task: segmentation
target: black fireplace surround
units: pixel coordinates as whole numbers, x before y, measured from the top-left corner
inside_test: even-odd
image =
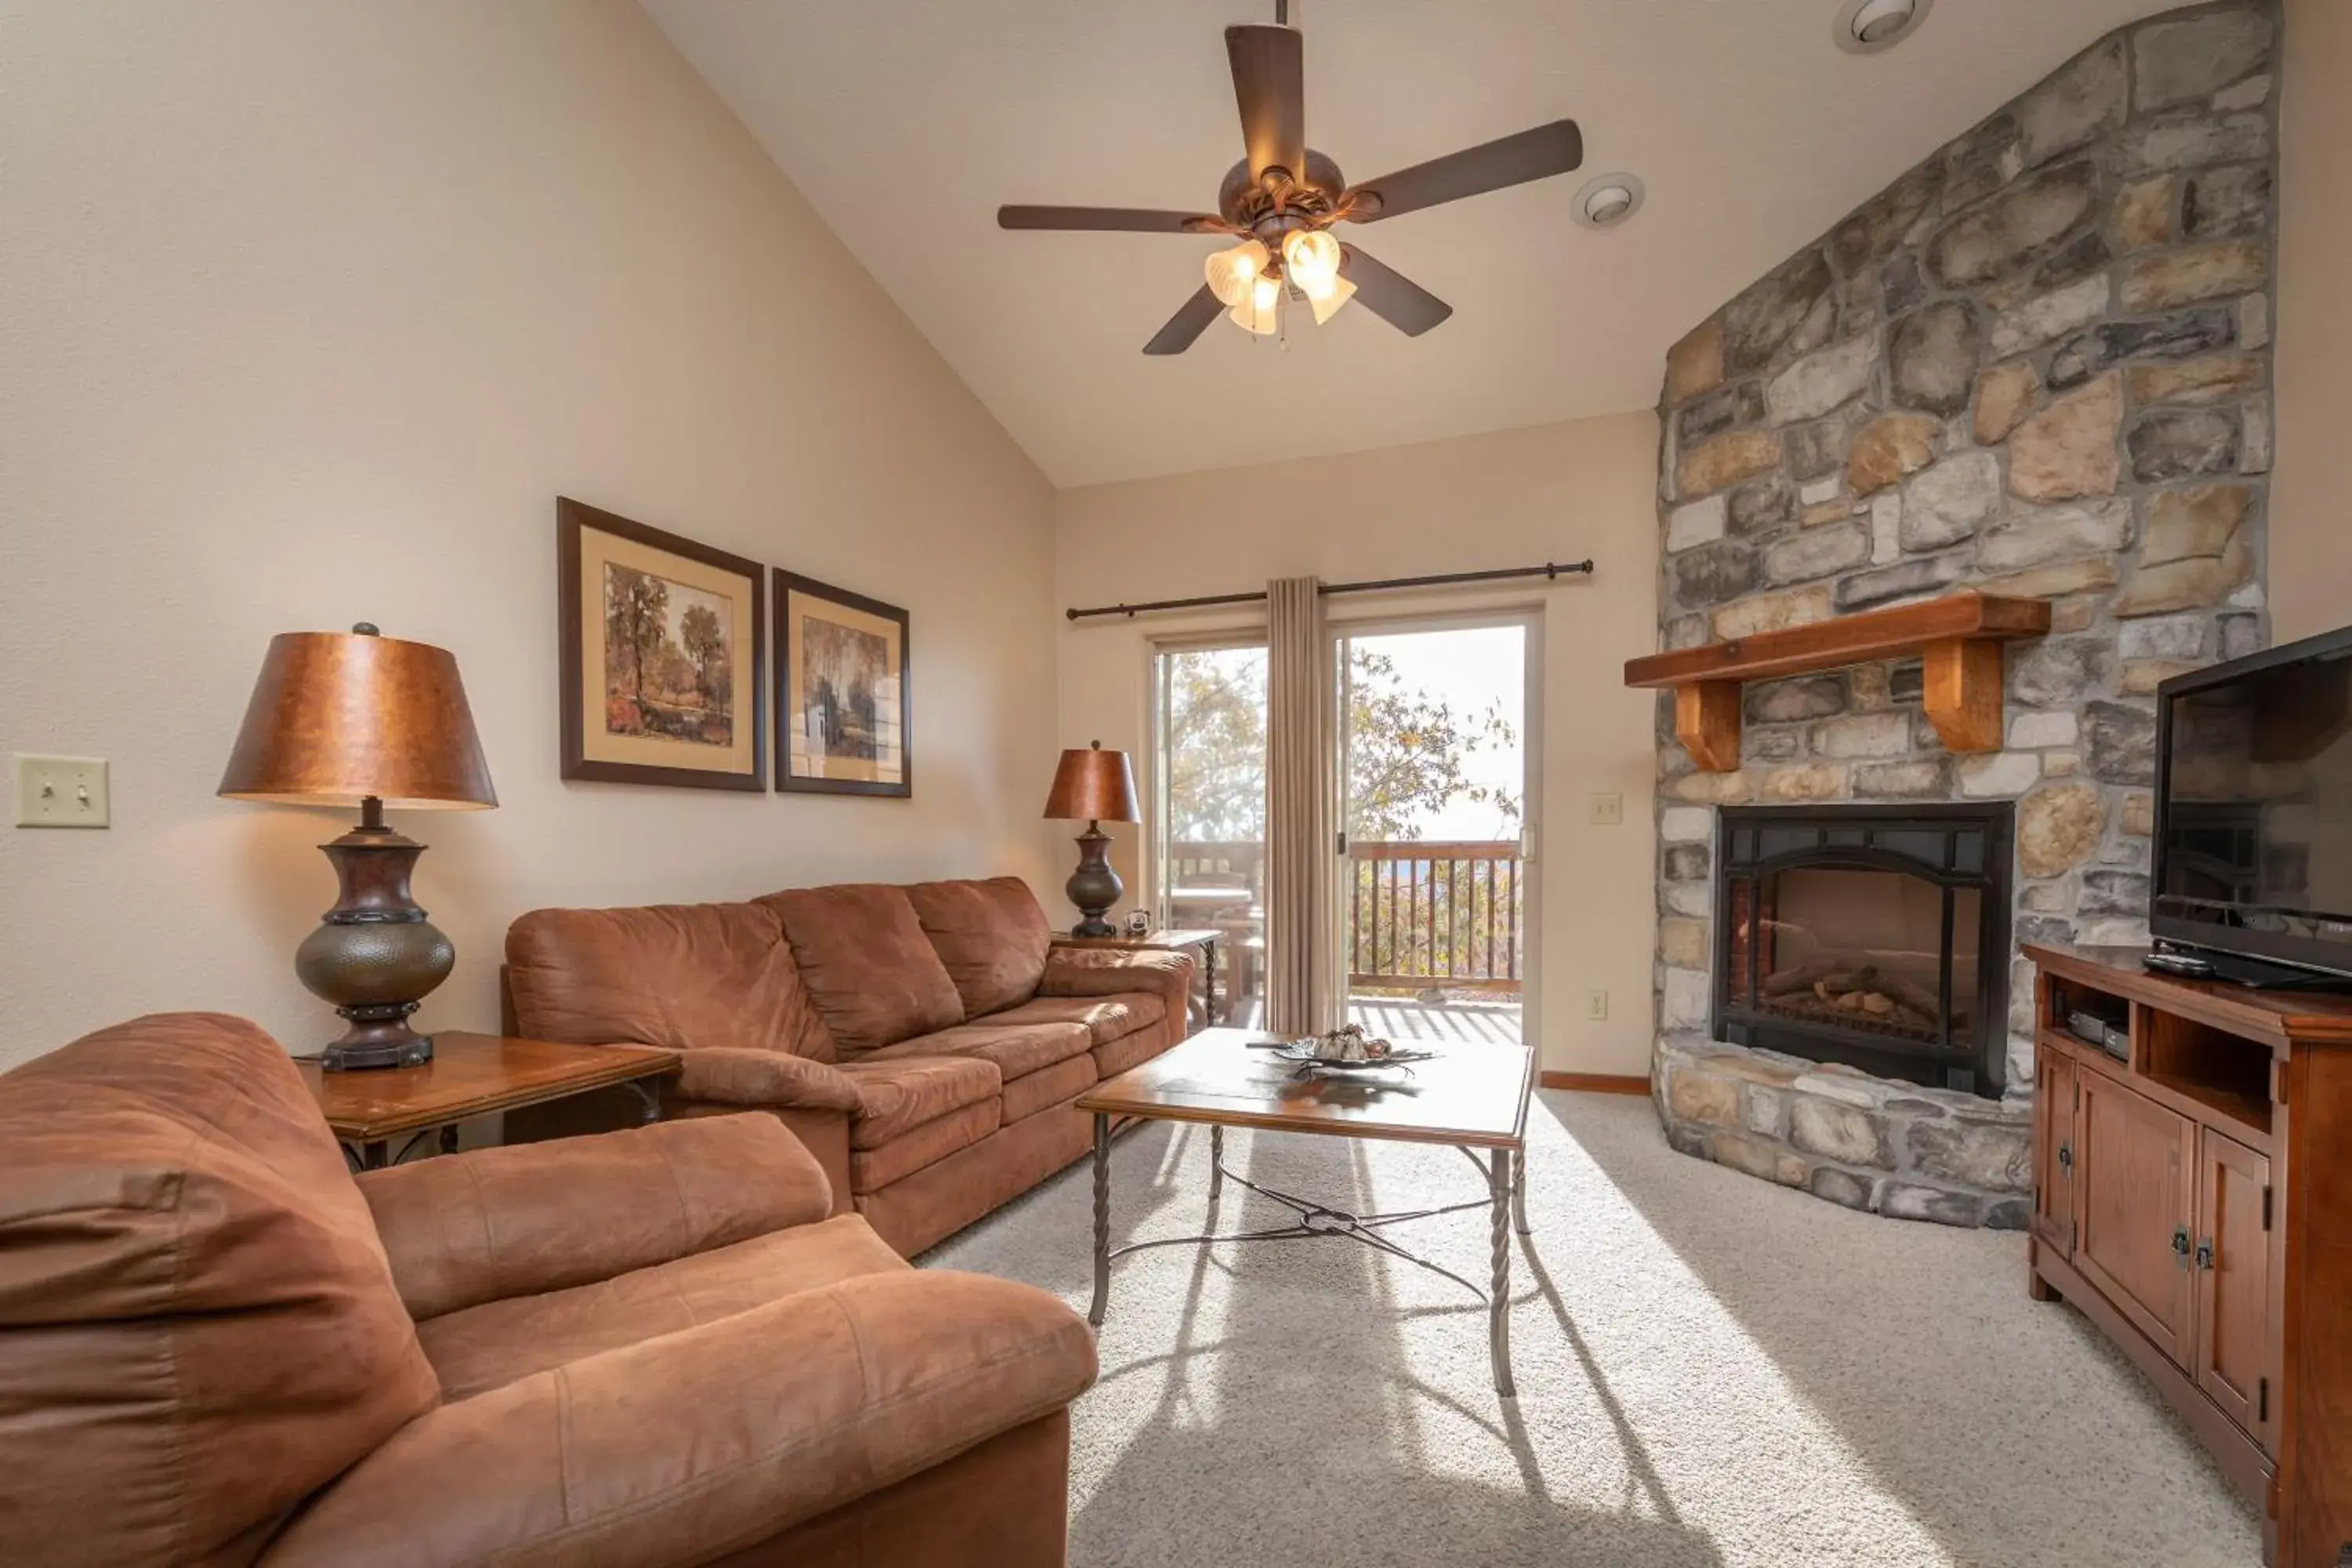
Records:
[[[1718,1040],[1856,1068],[1882,1077],[1999,1098],[2003,1091],[2007,1052],[2012,807],[2008,802],[1944,805],[1843,805],[1721,808],[1716,842],[1713,1031]]]

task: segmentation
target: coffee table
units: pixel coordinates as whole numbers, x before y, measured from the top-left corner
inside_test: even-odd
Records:
[[[1509,1234],[1528,1235],[1524,1199],[1524,1124],[1534,1070],[1534,1053],[1526,1047],[1478,1044],[1443,1047],[1440,1057],[1405,1068],[1307,1074],[1248,1042],[1264,1036],[1236,1028],[1212,1028],[1078,1096],[1075,1105],[1094,1116],[1094,1289],[1088,1321],[1099,1327],[1107,1314],[1111,1261],[1130,1252],[1163,1246],[1347,1237],[1419,1266],[1464,1287],[1487,1303],[1494,1384],[1502,1398],[1517,1397],[1508,1357]],[[1448,1145],[1458,1148],[1485,1179],[1486,1195],[1474,1201],[1362,1215],[1254,1183],[1223,1165],[1223,1131],[1228,1128]],[[1200,1122],[1212,1128],[1211,1208],[1213,1215],[1226,1179],[1292,1210],[1292,1223],[1265,1229],[1145,1239],[1113,1249],[1109,1244],[1109,1150],[1114,1120]],[[1383,1233],[1393,1225],[1480,1208],[1490,1210],[1491,1277],[1486,1289],[1405,1248]]]

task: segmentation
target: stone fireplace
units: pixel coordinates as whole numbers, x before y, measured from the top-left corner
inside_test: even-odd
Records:
[[[1670,351],[1661,404],[1659,649],[1691,649],[1969,589],[2050,604],[2050,634],[2005,647],[2000,749],[1955,754],[1923,711],[1921,663],[1882,660],[1749,683],[1740,696],[1737,757],[1698,763],[1675,738],[1671,697],[1659,700],[1656,1101],[1675,1147],[1855,1207],[1958,1224],[2022,1225],[2032,1185],[2025,1139],[2033,1073],[2029,971],[2011,960],[2011,941],[2145,941],[2157,684],[2168,676],[2265,646],[2264,535],[2271,462],[2279,12],[2263,0],[2235,0],[2150,16],[2107,36],[1937,152],[1723,306]],[[1778,864],[1741,827],[1777,810],[1830,851],[1880,808],[1932,822],[1955,810],[2009,814],[2006,840],[1963,885],[1953,864],[1868,887],[1837,861]]]
[[[1990,1099],[2002,1097],[2008,1033],[2007,973],[2011,807],[2006,805],[1725,808],[1718,829],[1712,1032],[1716,1039]]]

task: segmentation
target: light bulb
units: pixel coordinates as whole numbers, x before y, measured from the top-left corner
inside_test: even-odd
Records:
[[[1253,284],[1261,279],[1271,257],[1266,247],[1254,238],[1224,250],[1212,254],[1203,264],[1206,284],[1221,303],[1230,307],[1239,306],[1249,297]]]
[[[1336,277],[1331,281],[1331,286],[1319,295],[1310,293],[1308,298],[1317,325],[1323,325],[1357,293],[1357,286],[1344,277]]]
[[[1273,335],[1279,328],[1278,306],[1282,289],[1280,283],[1274,279],[1261,275],[1253,282],[1247,297],[1234,306],[1229,313],[1234,323],[1255,335]]]
[[[1329,292],[1331,284],[1338,279],[1341,259],[1341,247],[1328,233],[1319,230],[1295,230],[1284,237],[1283,247],[1286,276],[1311,300]]]

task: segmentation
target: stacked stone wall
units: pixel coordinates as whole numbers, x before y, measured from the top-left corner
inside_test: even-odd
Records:
[[[1662,406],[1660,646],[1678,648],[1972,588],[2050,600],[2053,634],[2007,649],[2005,746],[1994,753],[1951,755],[1920,711],[1917,663],[1873,664],[1747,688],[1740,769],[1702,773],[1673,739],[1670,697],[1659,705],[1660,1039],[1707,1026],[1714,809],[1722,804],[2008,799],[2018,802],[2013,928],[2020,940],[2144,941],[2158,681],[2264,645],[2263,539],[2272,453],[2279,12],[2238,0],[2163,15],[2112,34],[1927,160],[1725,306],[1671,351]],[[2013,978],[2008,1074],[2012,1094],[2031,1090],[2028,972]]]

